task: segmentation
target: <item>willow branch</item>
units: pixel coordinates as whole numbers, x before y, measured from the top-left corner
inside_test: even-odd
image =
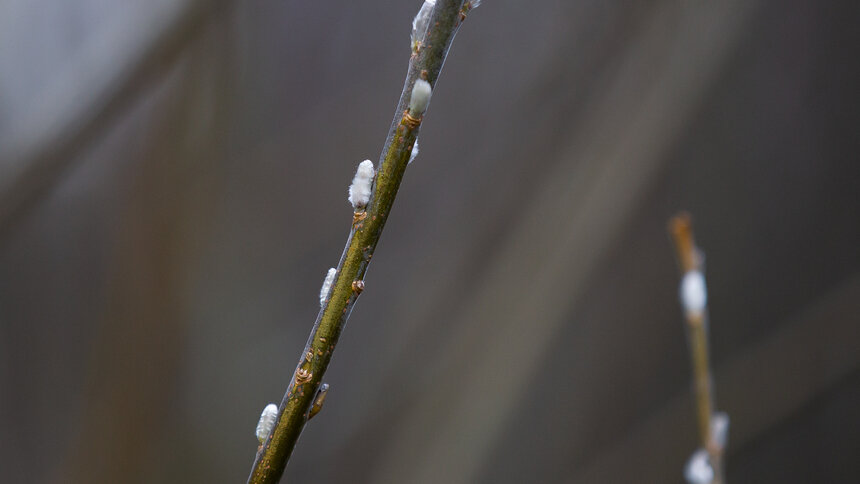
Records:
[[[260,446],[248,483],[260,484],[277,482],[282,475],[288,460],[305,425],[310,417],[315,398],[341,333],[364,286],[364,276],[394,202],[420,128],[423,113],[411,113],[408,108],[416,80],[422,79],[435,86],[451,43],[471,4],[462,0],[438,0],[430,16],[427,33],[421,45],[414,49],[405,83],[395,115],[380,156],[379,166],[366,207],[355,212],[347,243],[338,265],[328,296],[323,303],[292,379],[278,410],[278,418],[273,430]]]
[[[696,395],[698,422],[702,447],[706,448],[710,440],[710,422],[713,404],[709,363],[705,314],[703,311],[684,311],[688,327],[688,341],[690,348],[693,371],[694,386]],[[700,257],[697,253],[692,231],[691,220],[689,214],[684,213],[673,217],[670,223],[670,232],[675,243],[678,259],[683,276],[693,271],[701,271]]]
[[[717,438],[714,434],[714,394],[709,360],[706,291],[704,284],[702,255],[696,246],[693,234],[691,218],[688,213],[682,213],[670,219],[669,230],[674,242],[683,279],[681,286],[681,298],[687,324],[687,334],[693,373],[693,383],[694,387],[701,448],[707,451],[714,474],[713,483],[720,484],[724,483],[722,460],[723,444],[716,442],[726,437]]]

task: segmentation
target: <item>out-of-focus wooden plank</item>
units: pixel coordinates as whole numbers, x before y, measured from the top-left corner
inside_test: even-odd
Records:
[[[43,95],[30,113],[0,139],[0,236],[9,230],[9,225],[58,181],[84,148],[116,119],[151,81],[170,66],[187,42],[198,33],[208,17],[218,11],[226,2],[222,0],[181,0],[174,2],[155,3],[142,14],[130,15],[93,39],[67,71],[60,73],[53,89]]]

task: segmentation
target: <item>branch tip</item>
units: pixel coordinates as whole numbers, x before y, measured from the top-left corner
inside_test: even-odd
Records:
[[[692,230],[692,218],[688,212],[682,212],[671,218],[669,224],[669,232],[672,237],[675,244],[679,262],[684,273],[698,268],[698,258],[696,254],[695,243]]]
[[[429,20],[436,3],[436,0],[425,0],[412,22],[411,41],[411,47],[413,55],[417,55],[420,50],[426,36],[429,25]]]

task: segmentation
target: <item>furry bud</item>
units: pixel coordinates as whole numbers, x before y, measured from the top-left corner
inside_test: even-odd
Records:
[[[349,200],[355,210],[363,209],[369,201],[371,193],[371,187],[375,172],[373,163],[369,160],[364,160],[358,167],[352,183],[349,188]]]
[[[410,115],[417,118],[423,115],[429,104],[432,93],[432,89],[429,83],[422,79],[417,79],[413,87],[410,99],[409,108]]]

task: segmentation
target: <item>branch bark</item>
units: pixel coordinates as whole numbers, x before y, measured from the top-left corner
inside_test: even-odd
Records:
[[[454,37],[472,4],[461,0],[438,0],[431,15],[426,36],[420,48],[412,55],[403,90],[381,154],[370,200],[365,210],[356,212],[345,249],[340,259],[334,281],[318,315],[308,340],[279,409],[278,419],[272,432],[258,451],[248,483],[267,484],[279,481],[297,441],[310,416],[311,408],[341,333],[364,286],[363,280],[368,266],[392,207],[420,128],[421,117],[411,116],[407,108],[415,81],[422,78],[434,87]]]

